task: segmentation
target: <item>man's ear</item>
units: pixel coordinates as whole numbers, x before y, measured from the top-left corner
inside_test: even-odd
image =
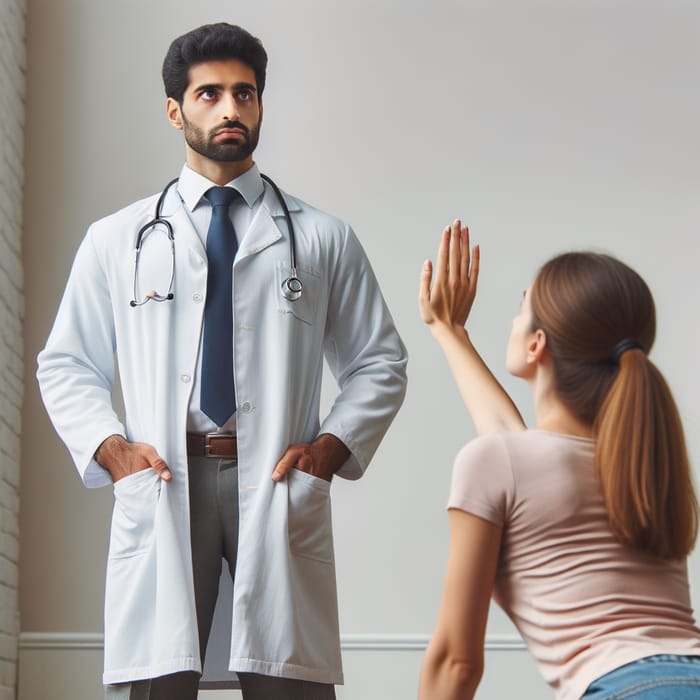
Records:
[[[527,361],[531,364],[536,364],[542,362],[547,352],[547,339],[545,331],[539,327],[531,335],[527,349]]]
[[[174,98],[167,98],[166,103],[166,112],[168,120],[173,127],[179,130],[183,130],[183,122],[181,108],[180,104]]]

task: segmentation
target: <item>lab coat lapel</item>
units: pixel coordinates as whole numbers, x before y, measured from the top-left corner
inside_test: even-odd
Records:
[[[288,239],[283,209],[270,185],[266,184],[263,200],[248,230],[239,244],[239,250],[236,260],[236,264],[245,258],[258,253],[283,238]],[[284,195],[290,212],[297,212],[301,210],[299,205],[294,198]]]

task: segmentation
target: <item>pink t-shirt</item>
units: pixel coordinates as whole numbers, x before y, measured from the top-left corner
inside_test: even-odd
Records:
[[[533,430],[515,433],[499,433],[477,438],[465,446],[456,458],[448,507],[459,509],[503,527],[501,550],[493,597],[520,630],[544,677],[560,700],[578,700],[591,682],[612,670],[637,659],[660,653],[700,655],[700,630],[695,626],[690,600],[686,562],[661,560],[620,545],[610,530],[594,462],[594,441],[545,431]]]

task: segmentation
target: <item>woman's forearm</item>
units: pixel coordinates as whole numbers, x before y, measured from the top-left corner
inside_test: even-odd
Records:
[[[525,425],[520,413],[510,397],[491,372],[474,347],[464,327],[451,327],[445,324],[435,323],[430,326],[434,337],[442,348],[463,400],[474,424],[476,432],[480,435],[500,430],[523,430]]]

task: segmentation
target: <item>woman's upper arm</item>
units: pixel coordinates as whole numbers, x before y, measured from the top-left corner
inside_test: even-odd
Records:
[[[490,601],[493,589],[500,549],[502,527],[477,516],[452,507],[449,512],[450,546],[442,598],[433,643],[452,659],[476,666],[482,664],[485,631]]]

